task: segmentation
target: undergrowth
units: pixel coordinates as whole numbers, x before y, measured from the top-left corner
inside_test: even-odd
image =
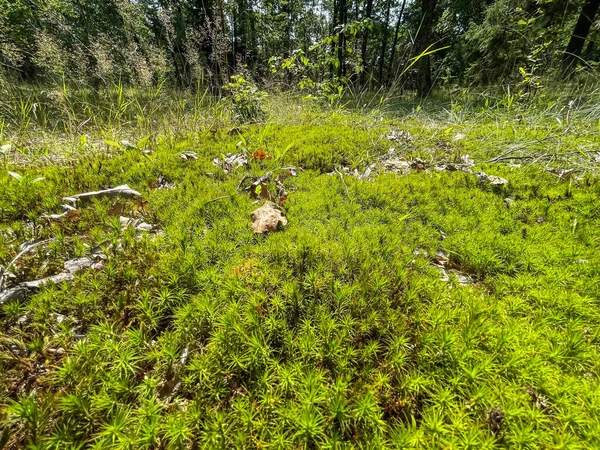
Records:
[[[2,141],[13,145],[0,177],[0,263],[7,266],[25,241],[52,240],[21,259],[8,285],[60,273],[64,261],[98,250],[107,258],[103,269],[79,272],[72,284],[47,285],[26,299],[1,305],[0,443],[12,448],[505,448],[587,448],[600,446],[599,346],[600,342],[600,183],[597,176],[598,120],[588,109],[556,103],[550,110],[496,105],[414,109],[404,117],[380,110],[324,109],[314,104],[270,98],[270,117],[255,125],[235,124],[220,101],[198,109],[182,107],[179,123],[171,110],[156,124],[99,121],[86,139],[68,127],[37,137],[6,115]],[[249,215],[258,205],[237,187],[245,174],[257,175],[293,165],[299,174],[284,181],[289,194],[283,209],[289,223],[284,229],[266,236],[252,234]],[[377,171],[368,179],[357,179],[336,168],[362,171],[392,148],[403,157],[455,163],[468,153],[485,172],[508,179],[508,186],[482,185],[472,173],[428,170],[402,174]],[[141,192],[144,200],[96,200],[61,221],[42,218],[59,211],[63,196],[125,184]],[[259,149],[274,159],[257,159],[229,174],[211,161],[244,148],[251,153]],[[161,233],[140,233],[122,226],[118,216],[136,216],[161,227]],[[453,272],[445,282],[433,260],[441,250]],[[388,141],[390,130],[408,131],[406,140]],[[500,155],[518,159],[489,162]],[[461,283],[456,274],[468,275],[469,283]],[[179,155],[194,151],[198,160]],[[161,180],[175,187],[160,189]],[[554,170],[575,170],[564,176]]]

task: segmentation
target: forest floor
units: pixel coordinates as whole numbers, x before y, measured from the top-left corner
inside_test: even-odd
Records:
[[[0,262],[2,269],[0,304],[0,444],[12,448],[323,448],[587,448],[600,446],[600,140],[597,110],[557,103],[543,108],[520,108],[516,105],[375,111],[318,108],[292,101],[273,106],[264,124],[237,125],[212,110],[183,111],[179,121],[120,124],[118,116],[102,133],[39,131],[3,129],[0,180]],[[259,224],[251,213],[271,200],[271,222]],[[96,192],[125,185],[119,192]]]

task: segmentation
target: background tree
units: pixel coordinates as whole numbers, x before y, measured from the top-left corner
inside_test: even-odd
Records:
[[[600,8],[600,0],[586,0],[583,6],[564,54],[564,62],[567,67],[572,65],[580,56],[583,50],[584,45],[596,16],[599,8]]]

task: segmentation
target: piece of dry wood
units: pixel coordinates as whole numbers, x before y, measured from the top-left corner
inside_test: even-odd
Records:
[[[0,290],[1,292],[4,286],[5,275],[8,270],[12,270],[9,268],[13,267],[16,262],[24,255],[35,248],[39,246],[47,244],[56,240],[55,238],[46,240],[35,242],[25,246],[13,259],[0,273]]]
[[[137,198],[142,196],[139,192],[132,189],[127,185],[122,185],[114,188],[78,194],[64,198],[65,201],[77,202],[75,201],[79,200],[85,200],[93,198],[114,197],[133,198]]]

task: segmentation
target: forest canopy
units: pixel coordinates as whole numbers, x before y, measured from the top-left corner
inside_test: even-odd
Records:
[[[600,0],[301,0],[297,1],[279,0],[0,0],[0,64],[5,78],[32,80],[61,79],[98,86],[118,80],[124,83],[154,85],[165,82],[182,87],[207,86],[217,90],[235,74],[250,75],[258,83],[305,89],[330,85],[372,90],[398,85],[427,94],[433,86],[476,84],[490,85],[514,80],[533,86],[542,77],[562,77],[594,69],[600,56],[598,13]]]

